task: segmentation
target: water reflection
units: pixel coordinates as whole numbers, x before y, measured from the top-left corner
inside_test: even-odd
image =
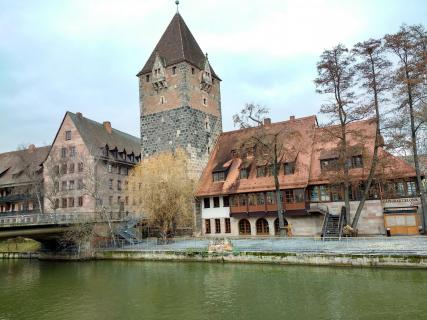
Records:
[[[341,268],[230,264],[143,262],[110,262],[62,263],[15,260],[2,260],[0,264],[0,319],[166,319],[344,319],[361,319],[400,318],[418,318],[427,311],[424,301],[427,291],[427,272],[420,270],[353,269]]]

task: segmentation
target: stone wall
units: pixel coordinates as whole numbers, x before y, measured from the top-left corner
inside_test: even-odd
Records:
[[[142,156],[146,157],[162,151],[172,151],[180,147],[188,152],[190,159],[190,172],[196,172],[200,174],[204,168],[208,160],[209,154],[217,138],[221,131],[220,119],[215,116],[188,106],[146,115],[141,118]]]
[[[369,200],[365,202],[357,227],[359,235],[385,235],[384,218],[383,211],[384,213],[384,208],[391,207],[395,207],[418,206],[420,209],[420,203],[419,198],[414,198],[410,199],[401,199],[379,200]],[[344,202],[331,202],[327,203],[323,203],[320,205],[326,205],[331,213],[335,214],[339,214],[343,205],[344,207]],[[356,211],[359,203],[359,201],[350,201],[350,219],[353,220]],[[311,204],[312,207],[317,205],[315,204]]]
[[[152,73],[139,76],[140,105],[141,123],[142,157],[146,157],[159,152],[173,150],[181,148],[187,151],[190,158],[189,173],[197,179],[200,175],[208,161],[209,154],[222,130],[221,111],[220,84],[219,79],[214,79],[211,89],[207,92],[201,89],[200,82],[202,70],[186,62],[182,62],[175,65],[171,65],[164,70],[165,81],[168,86],[155,90],[151,81],[147,81],[147,76],[153,80]]]
[[[386,255],[368,255],[364,254],[356,255],[327,254],[321,253],[298,253],[276,252],[244,252],[222,253],[210,253],[203,251],[198,252],[196,251],[181,252],[177,251],[163,251],[159,252],[147,251],[99,251],[95,253],[95,259],[106,260],[132,260],[155,261],[186,261],[213,262],[252,263],[304,265],[322,266],[388,267],[411,268],[427,268],[427,257],[422,255],[416,256],[408,256],[402,255],[398,256]]]

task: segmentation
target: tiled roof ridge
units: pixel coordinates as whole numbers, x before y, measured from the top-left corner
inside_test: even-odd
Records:
[[[114,131],[117,133],[119,133],[127,136],[130,138],[137,139],[139,142],[140,138],[137,137],[130,134],[114,128],[112,126],[112,131]],[[103,128],[103,123],[101,123],[95,120],[85,117],[82,114],[82,119],[83,119],[92,123],[93,124],[97,125]],[[67,113],[68,113],[76,117],[77,117],[77,114],[70,111],[67,111]]]
[[[375,117],[371,117],[371,118],[356,120],[351,122],[346,125],[349,126],[350,126],[354,124],[367,123],[371,123],[375,121]],[[339,124],[334,124],[332,125],[321,125],[317,126],[317,129],[321,130],[329,128],[339,127],[341,125]]]
[[[184,43],[182,29],[182,22],[183,20],[179,13],[177,11],[176,15],[178,16],[178,20],[179,36],[181,39],[181,47],[182,55],[184,58],[185,60],[186,56],[186,55],[184,51]]]
[[[311,118],[316,118],[316,116],[314,115],[309,115],[311,116],[306,116],[298,118],[296,118],[293,120],[289,119],[276,122],[273,122],[268,126],[271,127],[279,125],[282,125],[286,123],[301,121],[305,121],[310,119]],[[238,132],[244,132],[257,129],[260,127],[258,126],[254,127],[244,128],[239,128],[234,130],[223,132],[222,131],[221,136],[232,134]]]
[[[0,153],[0,156],[5,156],[15,154],[26,152],[28,152],[28,148],[26,149],[18,150],[8,151]],[[41,149],[46,148],[51,148],[51,145],[44,145],[46,146],[35,147],[35,152],[36,152]]]

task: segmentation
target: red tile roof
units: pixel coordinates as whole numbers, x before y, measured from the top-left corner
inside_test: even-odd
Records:
[[[207,165],[199,181],[196,196],[264,191],[269,190],[274,190],[274,182],[272,177],[256,177],[256,167],[251,161],[250,157],[243,160],[233,155],[238,148],[253,135],[254,130],[259,130],[259,128],[250,128],[226,132],[221,134],[211,155]],[[329,183],[329,176],[320,170],[320,159],[335,156],[338,139],[330,137],[334,127],[319,128],[315,115],[302,118],[274,123],[269,126],[271,133],[280,130],[294,130],[300,134],[291,139],[282,142],[288,147],[292,145],[295,149],[295,173],[291,175],[283,175],[283,167],[279,176],[279,182],[282,189],[295,188],[303,188],[311,184]],[[357,168],[350,171],[352,179],[358,180],[366,178],[369,172],[369,164],[373,152],[375,136],[375,122],[371,120],[353,122],[348,128],[348,136],[351,152],[355,155],[362,155],[366,158],[364,168]],[[387,161],[387,167],[380,166],[377,172],[383,174],[386,178],[405,177],[413,177],[415,173],[412,167],[404,161],[392,155],[381,149],[379,154],[381,160],[392,156],[392,161]],[[228,166],[228,172],[225,182],[212,182],[212,171]],[[240,167],[249,167],[250,171],[248,179],[238,179]],[[292,159],[282,159],[283,163]]]

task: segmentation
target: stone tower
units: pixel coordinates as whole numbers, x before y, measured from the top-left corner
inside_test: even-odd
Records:
[[[203,53],[180,14],[176,13],[143,68],[137,75],[139,80],[142,157],[146,157],[158,152],[181,148],[187,151],[190,157],[190,173],[196,177],[200,175],[206,164],[210,153],[218,136],[222,131],[220,84],[220,79],[209,64],[208,56]]]

